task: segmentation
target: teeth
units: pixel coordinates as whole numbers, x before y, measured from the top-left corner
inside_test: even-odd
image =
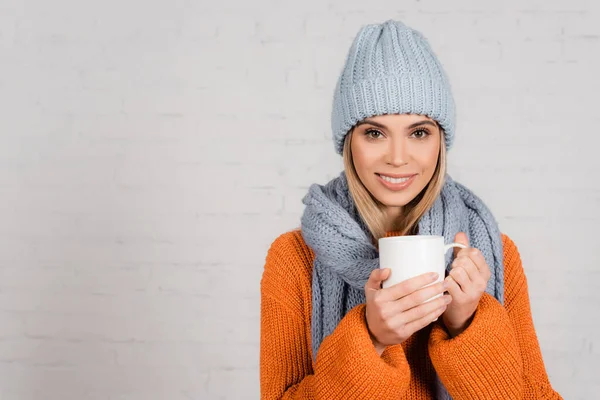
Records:
[[[405,182],[409,180],[410,178],[411,177],[403,178],[394,178],[382,175],[380,175],[382,179],[383,179],[388,182],[395,184],[397,184]]]

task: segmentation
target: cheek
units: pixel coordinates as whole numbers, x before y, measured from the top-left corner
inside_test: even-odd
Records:
[[[352,156],[357,173],[362,177],[375,165],[377,161],[379,156],[373,147],[374,146],[365,146],[358,140],[352,142]]]
[[[435,145],[437,146],[432,146],[419,154],[419,163],[422,167],[424,171],[428,171],[433,172],[435,169],[439,156],[439,145]]]

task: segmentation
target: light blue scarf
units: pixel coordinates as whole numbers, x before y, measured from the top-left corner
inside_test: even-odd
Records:
[[[364,287],[372,271],[379,266],[378,252],[371,239],[371,235],[360,217],[349,192],[346,176],[344,172],[324,185],[312,184],[303,200],[306,207],[301,220],[301,229],[304,240],[311,247],[315,254],[312,282],[312,354],[315,359],[322,340],[331,333],[349,310],[366,301]],[[442,235],[447,243],[452,243],[457,232],[466,232],[470,246],[481,250],[492,273],[486,291],[503,304],[504,296],[503,251],[500,231],[492,214],[482,201],[469,190],[446,175],[442,190],[432,207],[418,220],[419,235]],[[438,399],[452,399],[446,390],[436,373],[436,390]],[[449,272],[454,252],[447,251],[446,256],[446,267]]]

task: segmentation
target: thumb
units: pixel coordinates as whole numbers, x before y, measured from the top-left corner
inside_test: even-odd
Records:
[[[382,281],[388,278],[390,270],[386,268],[387,269],[375,268],[371,273],[365,287],[366,290],[370,289],[375,290],[380,290]]]
[[[462,232],[458,232],[455,236],[454,242],[462,244],[468,247],[469,245],[469,241],[467,236],[466,233]],[[459,252],[460,252],[461,248],[455,246],[454,251],[454,257],[456,257]]]

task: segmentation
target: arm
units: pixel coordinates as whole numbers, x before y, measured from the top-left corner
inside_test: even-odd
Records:
[[[380,357],[374,346],[367,329],[364,304],[357,305],[345,315],[331,335],[327,336],[321,344],[313,369],[309,331],[310,307],[305,307],[310,300],[310,283],[305,281],[300,271],[306,268],[303,264],[310,260],[297,245],[292,234],[284,234],[277,239],[269,251],[261,284],[260,390],[262,399],[363,399],[368,398],[395,399],[409,387],[410,369],[401,345],[389,346]]]
[[[430,336],[429,351],[432,362],[443,383],[454,398],[477,399],[562,399],[561,395],[554,391],[549,382],[531,315],[526,277],[523,270],[519,253],[515,245],[508,237],[504,236],[505,292],[505,304],[504,308],[492,295],[484,293],[471,323],[467,329],[452,339],[439,322],[435,324]]]

